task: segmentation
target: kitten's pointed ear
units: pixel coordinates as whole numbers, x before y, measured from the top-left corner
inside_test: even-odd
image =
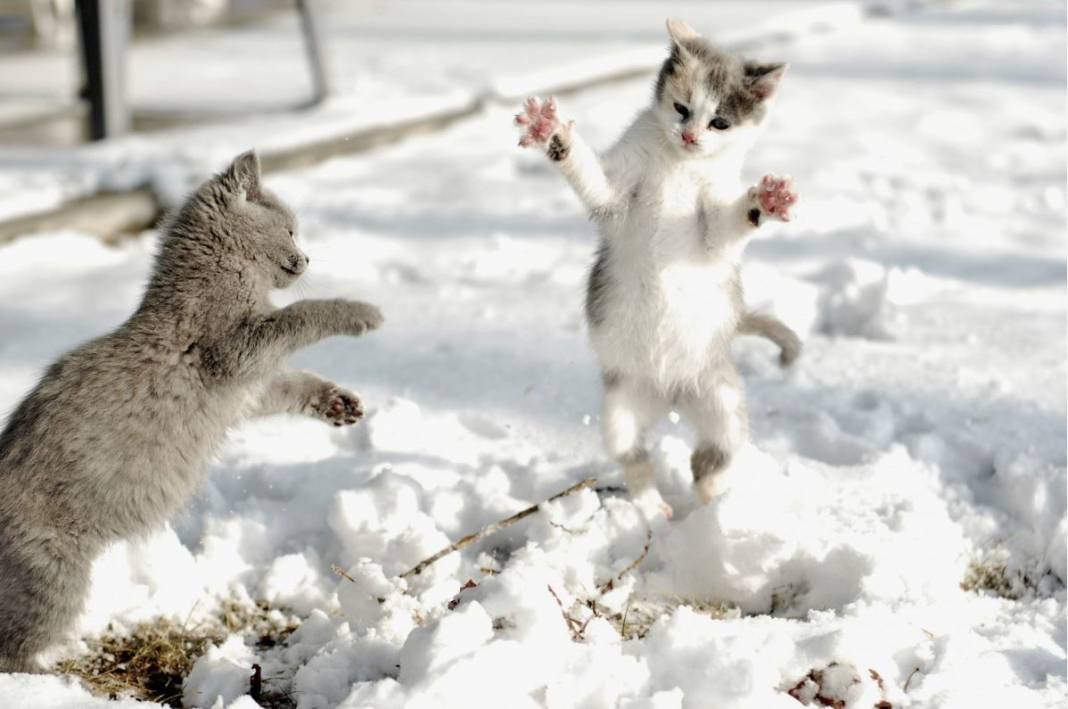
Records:
[[[669,18],[666,22],[667,32],[673,44],[678,45],[685,40],[697,38],[699,35],[690,25],[681,19],[673,18]]]
[[[237,156],[226,171],[226,175],[230,178],[236,190],[248,196],[252,196],[259,191],[261,171],[260,162],[255,150],[249,150]]]
[[[766,63],[746,62],[745,67],[746,81],[751,91],[761,100],[766,100],[775,94],[788,66],[784,63]]]
[[[685,62],[691,56],[689,51],[684,45],[685,40],[693,39],[699,36],[696,31],[685,22],[674,18],[669,18],[666,23],[668,33],[670,38],[671,50],[670,61],[674,64],[680,64]]]

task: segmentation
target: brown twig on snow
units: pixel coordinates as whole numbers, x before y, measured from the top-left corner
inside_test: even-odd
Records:
[[[355,579],[343,569],[343,568],[336,564],[331,564],[330,568],[332,572],[341,577],[353,583],[356,583]]]
[[[560,608],[561,613],[570,632],[573,640],[577,641],[582,639],[587,624],[582,624],[576,619],[570,616],[566,610],[560,598],[550,584],[547,587],[549,592],[553,597]]]
[[[591,486],[595,483],[595,478],[587,478],[556,494],[541,503],[529,507],[509,517],[493,523],[474,533],[466,536],[420,562],[399,576],[406,579],[420,574],[428,567],[453,552],[458,551],[483,538],[511,526],[536,512],[543,505]]]
[[[602,595],[613,589],[616,583],[620,581],[629,573],[638,567],[645,559],[649,553],[653,537],[652,530],[647,527],[647,538],[643,549],[640,555],[626,567],[619,572],[618,574],[599,586],[598,591]]]
[[[620,633],[621,637],[625,640],[627,639],[626,630],[626,624],[630,609],[631,605],[629,599],[624,611],[621,622],[621,628]]]
[[[920,667],[915,667],[908,676],[905,682],[903,687],[903,691],[907,693],[911,682],[913,678],[916,674],[920,672]]]
[[[457,594],[447,605],[448,610],[453,610],[460,604],[463,591],[477,587],[479,585],[472,579],[468,579],[460,588]]]

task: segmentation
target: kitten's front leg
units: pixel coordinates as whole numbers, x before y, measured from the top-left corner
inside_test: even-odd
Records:
[[[279,413],[288,413],[304,415],[319,419],[335,426],[356,424],[364,415],[362,404],[357,394],[308,372],[285,371],[277,374],[270,380],[252,415],[263,416]]]
[[[301,348],[335,335],[359,336],[379,327],[384,320],[377,306],[366,303],[341,299],[326,300],[302,300],[267,314],[255,317],[242,323],[234,330],[212,341],[201,343],[200,362],[204,375],[215,380],[222,380],[260,374],[265,368],[275,368],[279,360]]]
[[[721,205],[711,201],[706,203],[705,215],[707,220],[706,238],[711,248],[732,244],[751,236],[754,230],[768,220],[791,221],[790,209],[797,199],[791,178],[766,175],[761,181],[732,203]]]
[[[574,121],[563,121],[558,117],[556,99],[551,97],[543,103],[535,97],[530,97],[524,105],[524,112],[516,115],[515,122],[524,130],[518,144],[523,147],[536,147],[542,149],[550,159],[557,164],[576,193],[594,216],[604,214],[610,207],[614,199],[614,191],[599,158],[574,129]]]
[[[279,350],[281,354],[287,354],[331,336],[339,335],[360,336],[379,327],[384,320],[377,306],[368,303],[343,299],[310,299],[299,301],[260,317],[249,323],[244,330],[246,338],[246,347],[252,355],[262,352],[269,355],[274,350]]]

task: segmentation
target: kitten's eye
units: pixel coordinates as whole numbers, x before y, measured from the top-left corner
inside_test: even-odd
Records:
[[[720,117],[716,117],[709,122],[709,128],[713,128],[720,131],[725,130],[729,128],[731,124],[726,120]]]
[[[288,232],[289,236],[292,238],[294,237],[294,231],[291,229],[289,229]]]
[[[684,119],[688,118],[690,114],[689,109],[685,106],[677,102],[674,104],[674,108],[680,115]]]

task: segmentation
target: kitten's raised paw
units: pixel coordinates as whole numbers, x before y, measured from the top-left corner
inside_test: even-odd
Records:
[[[319,417],[335,426],[352,425],[360,421],[364,414],[362,404],[358,396],[353,392],[336,387],[332,387],[323,391],[319,398],[312,403],[312,407]]]
[[[544,102],[535,97],[529,97],[525,103],[523,112],[515,116],[515,123],[521,127],[523,132],[518,144],[523,147],[539,146],[545,149],[549,157],[555,161],[564,160],[570,150],[572,121],[564,123],[558,117],[555,97],[551,97]]]
[[[368,331],[377,329],[384,323],[384,317],[378,307],[370,304],[363,304],[364,308],[363,323],[365,327]]]
[[[750,189],[748,195],[751,200],[755,202],[759,210],[757,214],[750,213],[750,220],[755,225],[759,223],[761,215],[770,217],[783,221],[790,221],[791,217],[789,211],[791,207],[797,200],[798,194],[794,191],[792,177],[779,177],[772,175],[765,175],[758,184]]]
[[[342,301],[345,305],[349,334],[360,335],[379,328],[384,321],[384,317],[377,306],[367,303],[356,301]]]

